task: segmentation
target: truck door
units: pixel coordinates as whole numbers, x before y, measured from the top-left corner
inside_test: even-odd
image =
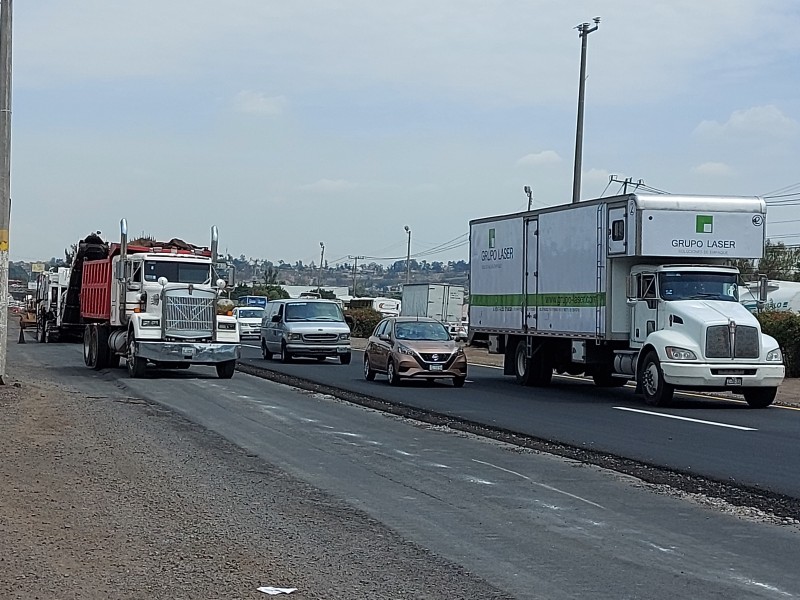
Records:
[[[641,273],[634,276],[637,295],[636,302],[632,307],[630,341],[631,347],[642,347],[648,335],[656,329],[659,302],[657,291],[655,274],[649,273]]]
[[[534,331],[538,329],[537,323],[538,301],[538,220],[534,219],[526,221],[526,242],[525,265],[525,284],[524,321],[523,325],[525,329]]]

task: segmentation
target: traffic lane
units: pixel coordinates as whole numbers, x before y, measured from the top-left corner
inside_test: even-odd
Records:
[[[800,416],[796,411],[752,410],[743,405],[724,400],[682,397],[670,409],[650,409],[635,397],[631,388],[601,389],[583,381],[563,379],[550,388],[523,388],[496,369],[471,365],[468,384],[463,389],[455,389],[447,383],[429,386],[422,382],[405,382],[399,387],[388,386],[381,376],[374,382],[364,381],[360,353],[355,353],[351,365],[339,365],[333,361],[322,363],[298,360],[290,364],[263,360],[255,348],[245,348],[243,361],[334,387],[521,433],[543,439],[615,455],[723,481],[731,480],[800,498],[800,481],[795,477],[800,468],[800,454],[796,450],[800,436]],[[660,414],[683,416],[708,423],[662,418]],[[732,425],[755,430],[730,429],[719,425]],[[618,406],[652,414],[622,411]]]
[[[781,527],[744,521],[666,496],[658,495],[600,468],[577,468],[574,462],[511,447],[472,436],[446,434],[439,428],[423,426],[314,393],[302,392],[242,374],[229,381],[216,380],[199,369],[152,379],[118,381],[137,396],[149,398],[174,409],[297,476],[344,499],[424,547],[459,564],[516,597],[571,598],[584,595],[602,596],[601,590],[609,589],[612,597],[695,598],[757,597],[763,584],[786,595],[800,592],[793,568],[800,556],[794,533]]]

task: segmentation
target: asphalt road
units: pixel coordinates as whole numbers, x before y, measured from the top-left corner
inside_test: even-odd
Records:
[[[614,472],[381,413],[319,394],[301,391],[240,373],[230,380],[218,380],[210,368],[153,372],[145,379],[129,380],[122,368],[96,373],[83,367],[80,346],[30,344],[19,350],[64,378],[69,385],[102,395],[104,387],[161,403],[313,485],[330,492],[431,552],[463,567],[516,598],[664,598],[784,598],[800,596],[798,528],[773,525],[704,506],[656,490]],[[498,421],[513,421],[519,409],[494,378],[480,385],[480,372],[474,370],[475,386],[458,390],[448,387],[394,389],[377,382],[371,386],[444,410],[465,410],[473,417],[484,413],[486,407],[466,401],[472,395],[496,409]],[[582,408],[606,408],[606,423],[631,416],[611,411],[620,403],[600,398],[591,401],[592,390],[575,389],[549,392],[552,404],[560,394],[568,397],[558,410],[576,413]],[[354,375],[360,366],[342,367],[332,364],[299,364],[285,367],[343,378],[352,385],[363,385]],[[528,408],[549,402],[527,399]],[[497,387],[492,394],[477,391]]]
[[[424,409],[552,441],[594,450],[680,471],[768,490],[800,499],[800,410],[781,407],[753,411],[744,402],[681,394],[670,408],[650,408],[634,395],[632,388],[601,389],[576,378],[556,378],[551,388],[523,388],[496,368],[470,366],[467,385],[459,390],[444,381],[430,388],[422,382],[405,382],[399,387],[390,387],[380,374],[373,383],[365,381],[362,371],[362,353],[354,351],[352,364],[345,366],[332,359],[323,363],[299,359],[292,364],[263,360],[256,342],[245,342],[242,362],[288,374],[330,386]]]

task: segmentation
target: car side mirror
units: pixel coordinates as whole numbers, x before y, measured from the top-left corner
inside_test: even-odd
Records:
[[[279,323],[281,320],[281,316],[277,314],[275,315],[273,315],[271,319],[272,322]]]
[[[389,336],[385,334],[382,334],[378,336],[378,339],[382,341],[390,341],[390,337]]]

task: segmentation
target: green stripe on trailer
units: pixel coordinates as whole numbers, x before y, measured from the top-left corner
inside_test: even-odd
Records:
[[[470,303],[472,306],[491,307],[520,307],[523,305],[525,296],[521,294],[494,295],[489,294],[475,294],[470,296]]]
[[[606,294],[602,292],[594,292],[590,293],[565,293],[531,294],[526,295],[520,294],[494,295],[490,294],[475,294],[470,296],[470,304],[474,306],[489,307],[522,307],[525,299],[527,306],[578,308],[584,307],[591,308],[604,307],[606,303]]]

